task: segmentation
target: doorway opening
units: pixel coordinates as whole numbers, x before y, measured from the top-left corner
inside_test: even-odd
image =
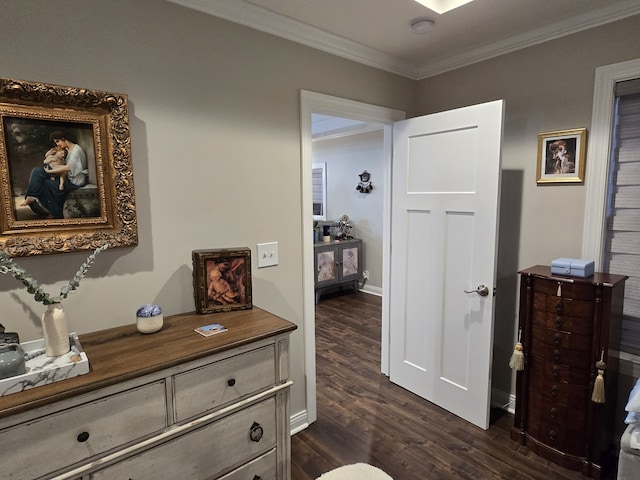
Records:
[[[383,304],[382,323],[382,344],[381,363],[383,373],[388,374],[388,295],[389,281],[388,277],[390,229],[389,225],[390,213],[391,129],[391,123],[405,118],[404,112],[307,91],[301,91],[301,167],[303,226],[302,236],[303,246],[303,300],[306,394],[306,425],[313,423],[317,418],[316,393],[315,299],[314,286],[313,233],[312,227],[313,218],[312,165],[313,161],[312,142],[313,115],[344,118],[360,122],[382,125],[384,137],[383,144],[384,174],[380,181],[387,193],[383,202],[382,293]]]

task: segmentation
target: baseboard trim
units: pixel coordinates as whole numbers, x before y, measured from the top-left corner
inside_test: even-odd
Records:
[[[295,414],[290,417],[290,434],[293,435],[305,429],[309,426],[308,419],[308,414],[306,410],[301,411]]]
[[[382,297],[382,288],[380,287],[372,286],[364,284],[360,289],[361,292],[370,294]]]
[[[498,408],[505,410],[511,414],[515,414],[515,395],[499,390],[492,388],[491,403],[491,407]],[[304,410],[290,416],[290,434],[293,435],[309,427],[307,410]]]
[[[514,394],[513,394],[492,388],[491,395],[491,406],[495,408],[499,408],[505,410],[511,414],[515,414],[515,406],[516,398]]]

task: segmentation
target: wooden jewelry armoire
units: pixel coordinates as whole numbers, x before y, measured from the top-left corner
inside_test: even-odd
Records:
[[[550,267],[537,265],[519,272],[520,281],[519,335],[524,354],[524,369],[517,372],[515,417],[511,437],[525,445],[537,454],[566,468],[577,470],[592,478],[600,478],[615,443],[615,400],[621,320],[626,276],[599,273],[587,278],[580,278],[552,275]],[[601,386],[604,379],[604,399],[594,397],[594,384]]]

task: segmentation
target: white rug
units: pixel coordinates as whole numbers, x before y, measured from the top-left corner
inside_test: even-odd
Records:
[[[383,471],[371,465],[363,463],[358,463],[356,464],[343,466],[323,474],[316,480],[394,480]]]

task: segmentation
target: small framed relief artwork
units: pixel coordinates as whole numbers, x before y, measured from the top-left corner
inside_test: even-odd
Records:
[[[540,133],[538,139],[537,178],[537,184],[562,183],[580,183],[584,182],[586,150],[586,128]]]
[[[192,251],[193,269],[193,280],[195,304],[197,313],[204,314],[252,308],[251,259],[251,252],[248,247],[205,250],[196,250]]]

